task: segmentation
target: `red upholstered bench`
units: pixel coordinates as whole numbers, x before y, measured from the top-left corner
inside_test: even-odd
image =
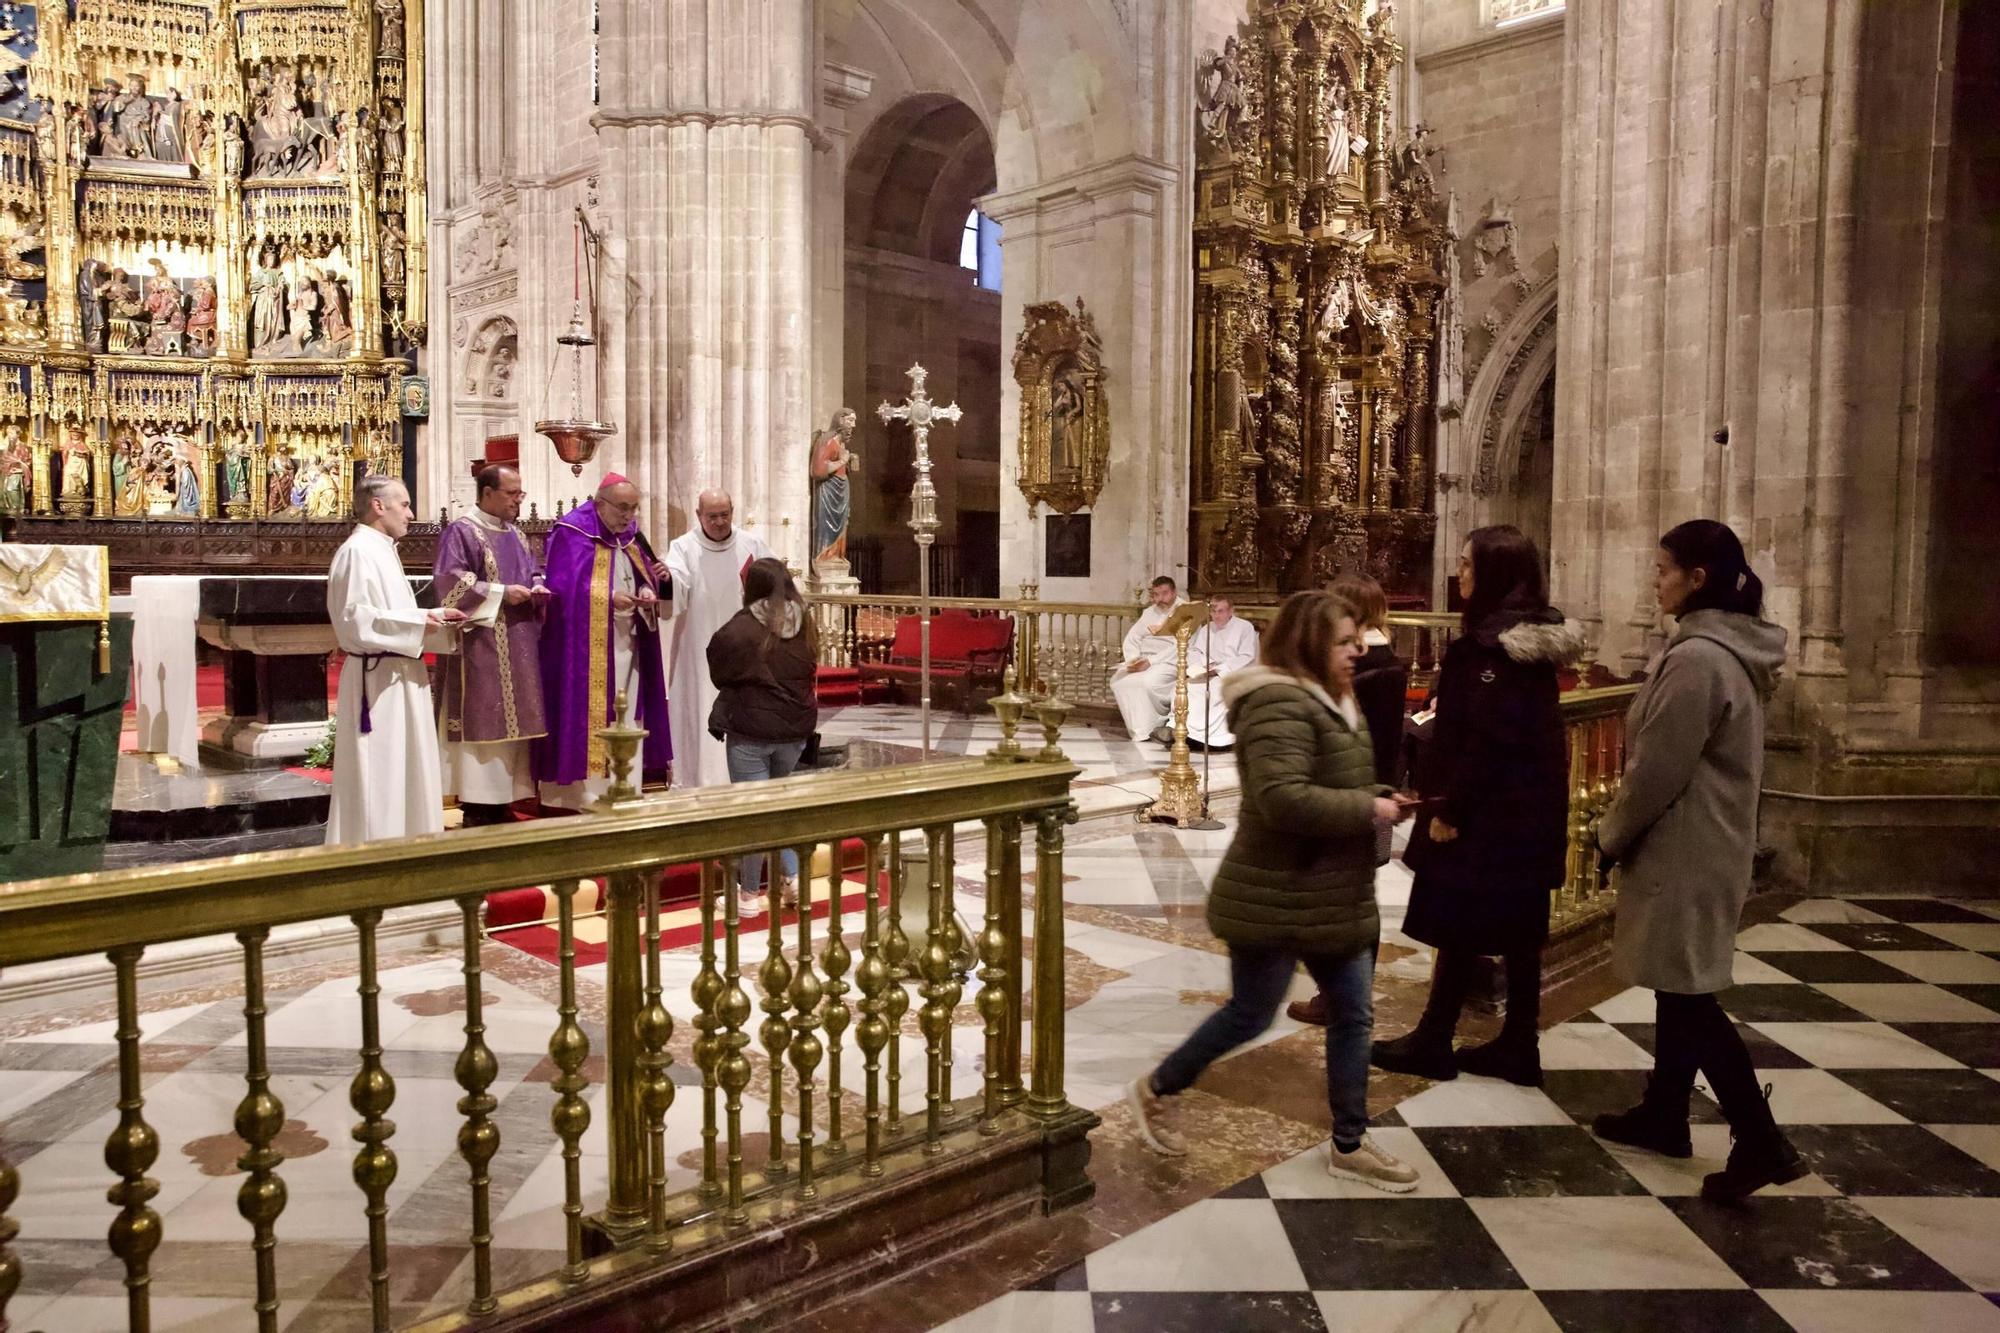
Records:
[[[1015,625],[1012,617],[1004,614],[980,614],[953,609],[937,612],[931,620],[931,676],[934,683],[957,687],[957,712],[970,712],[974,687],[986,687],[991,694],[1000,691],[1004,670],[1011,660]],[[898,618],[894,639],[885,658],[859,666],[865,679],[887,682],[891,687],[920,682],[922,673],[921,622],[916,615]]]

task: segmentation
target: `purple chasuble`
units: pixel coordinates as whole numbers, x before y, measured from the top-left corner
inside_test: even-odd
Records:
[[[469,627],[461,633],[459,654],[439,656],[436,664],[441,738],[448,742],[493,742],[537,738],[545,732],[539,644],[542,624],[533,603],[500,606],[493,626]],[[503,598],[507,585],[532,586],[538,576],[528,544],[515,526],[487,527],[480,518],[467,516],[450,524],[440,539],[433,573],[439,606],[477,613],[489,598]]]
[[[638,586],[660,591],[650,567],[650,552],[635,524],[616,536],[605,533],[593,500],[577,506],[552,526],[545,545],[546,583],[552,594],[539,638],[547,734],[534,745],[534,771],[538,781],[554,784],[576,783],[602,773],[602,754],[593,734],[612,720],[615,695],[628,684],[613,678],[615,618],[610,609],[613,561],[630,561]],[[642,761],[646,777],[664,774],[672,759],[660,634],[634,616],[631,641],[639,724],[647,729]]]

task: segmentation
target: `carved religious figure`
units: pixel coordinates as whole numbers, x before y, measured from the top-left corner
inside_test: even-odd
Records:
[[[336,353],[343,351],[352,331],[346,285],[340,276],[328,268],[321,271],[316,283],[319,307],[321,312],[321,332],[328,349]]]
[[[290,454],[280,453],[271,457],[266,488],[265,514],[275,517],[287,516],[295,511],[292,499],[297,471],[297,462]]]
[[[404,157],[404,142],[405,124],[400,103],[392,99],[384,104],[378,128],[381,164],[384,171],[400,174]]]
[[[380,245],[382,257],[382,278],[385,286],[400,288],[405,281],[405,256],[406,234],[395,217],[383,216],[380,226]]]
[[[379,20],[378,55],[401,57],[404,53],[405,31],[405,18],[403,0],[375,0],[375,7]]]
[[[1031,504],[1044,504],[1064,515],[1094,503],[1105,481],[1110,449],[1109,413],[1103,390],[1102,346],[1089,313],[1080,299],[1074,313],[1058,301],[1028,306],[1024,326],[1015,348],[1012,368],[1022,392],[1019,487]]]
[[[182,517],[199,517],[202,510],[202,484],[196,447],[188,440],[168,438],[173,446],[172,456],[175,467],[175,512]]]
[[[238,434],[225,452],[223,463],[223,505],[232,518],[246,516],[250,495],[250,453],[247,438]]]
[[[813,559],[815,564],[844,562],[850,511],[850,474],[858,469],[858,460],[849,447],[858,422],[856,411],[843,406],[832,415],[829,428],[814,435],[810,471],[814,489]]]
[[[337,519],[340,515],[337,474],[331,458],[321,458],[305,494],[304,509],[307,518],[319,520]]]
[[[65,106],[65,139],[67,156],[71,167],[80,171],[88,164],[92,131],[90,118],[83,108],[72,102]]]
[[[186,318],[183,293],[160,260],[156,258],[150,261],[155,276],[148,280],[144,302],[149,324],[145,352],[155,355],[182,355],[185,350]]]
[[[85,509],[89,495],[92,464],[91,451],[81,426],[69,425],[64,428],[60,447],[61,463],[60,491],[64,513],[81,514]]]
[[[113,516],[134,517],[144,513],[144,464],[137,432],[129,426],[120,428],[110,457]]]
[[[220,156],[222,176],[232,184],[241,182],[246,164],[246,130],[242,117],[233,111],[225,115],[220,136]]]
[[[1244,102],[1238,39],[1232,36],[1227,39],[1221,52],[1209,52],[1202,61],[1197,74],[1196,100],[1199,124],[1204,136],[1214,144],[1226,143],[1242,113]]]
[[[205,277],[197,280],[191,307],[186,318],[186,351],[193,355],[210,355],[215,351],[217,340],[217,291],[213,279]]]
[[[21,427],[12,423],[0,428],[0,514],[19,514],[27,512],[29,505],[32,456]]]
[[[277,243],[267,240],[260,251],[258,265],[250,279],[251,347],[253,357],[279,355],[278,344],[287,334],[286,311],[286,279],[280,267]]]

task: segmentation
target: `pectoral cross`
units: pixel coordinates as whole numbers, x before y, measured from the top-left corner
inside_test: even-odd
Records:
[[[929,547],[938,526],[935,490],[931,480],[931,464],[928,448],[928,435],[934,421],[957,423],[963,413],[956,403],[942,407],[934,405],[925,388],[928,372],[919,364],[913,364],[907,373],[912,383],[911,393],[903,405],[891,406],[886,400],[878,407],[878,416],[885,424],[899,420],[908,422],[914,432],[916,447],[916,479],[912,495],[912,516],[910,523],[920,546]]]

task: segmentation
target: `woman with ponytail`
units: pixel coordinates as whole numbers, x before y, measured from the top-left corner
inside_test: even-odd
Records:
[[[1732,1129],[1733,1145],[1725,1169],[1705,1176],[1702,1194],[1714,1200],[1739,1200],[1768,1185],[1795,1181],[1807,1168],[1775,1122],[1742,1039],[1716,997],[1730,985],[1740,914],[1752,880],[1764,743],[1764,709],[1785,659],[1786,631],[1761,619],[1763,591],[1736,535],[1720,522],[1694,519],[1667,532],[1655,559],[1660,611],[1677,618],[1677,630],[1627,714],[1625,767],[1620,791],[1596,829],[1602,865],[1622,868],[1613,958],[1622,976],[1657,993],[1655,1067],[1642,1102],[1627,1112],[1598,1116],[1593,1129],[1603,1138],[1681,1158],[1692,1156],[1688,1102],[1698,1072],[1705,1077]]]

